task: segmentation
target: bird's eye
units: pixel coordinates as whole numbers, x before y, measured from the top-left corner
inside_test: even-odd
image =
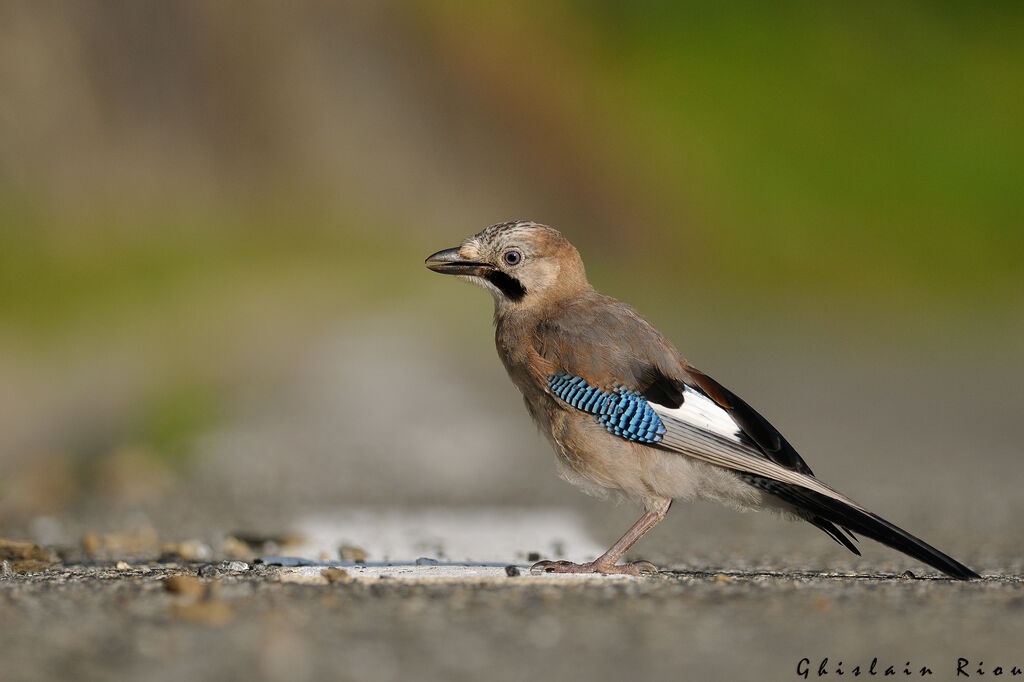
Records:
[[[503,254],[503,261],[508,265],[513,266],[519,264],[522,260],[522,255],[519,251],[515,250],[509,250]]]

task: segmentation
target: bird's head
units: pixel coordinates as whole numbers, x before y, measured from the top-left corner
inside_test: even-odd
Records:
[[[572,296],[589,288],[581,259],[576,249],[556,230],[550,227],[529,221],[516,221],[492,225],[464,241],[461,246],[443,250],[433,254],[426,259],[426,266],[436,272],[454,275],[488,289],[494,297],[496,309],[499,313],[510,309],[536,306]]]

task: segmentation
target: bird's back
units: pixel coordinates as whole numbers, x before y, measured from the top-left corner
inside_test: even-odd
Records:
[[[560,371],[568,372],[604,388],[624,387],[633,390],[643,390],[650,382],[654,368],[669,375],[681,375],[687,365],[676,347],[629,305],[592,290],[553,305],[537,318],[532,335],[532,346],[537,355]]]

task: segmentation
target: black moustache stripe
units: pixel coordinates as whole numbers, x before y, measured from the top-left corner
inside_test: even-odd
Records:
[[[508,298],[513,301],[519,301],[525,296],[526,290],[520,281],[500,271],[495,270],[489,272],[486,276],[487,280],[496,287]]]

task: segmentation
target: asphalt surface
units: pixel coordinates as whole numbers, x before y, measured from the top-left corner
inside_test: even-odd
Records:
[[[576,680],[651,679],[680,680],[799,679],[802,669],[815,679],[823,658],[831,680],[842,670],[850,677],[858,664],[866,677],[874,659],[879,677],[891,665],[903,680],[929,668],[928,680],[956,679],[959,659],[967,659],[972,677],[980,665],[990,678],[996,668],[1024,667],[1024,649],[1021,645],[1024,586],[1021,576],[992,577],[965,583],[930,577],[797,571],[666,570],[654,577],[579,579],[530,575],[483,577],[430,577],[430,565],[410,570],[407,577],[361,578],[355,565],[325,574],[323,567],[294,568],[242,563],[122,563],[120,567],[75,565],[45,571],[5,575],[0,581],[0,677],[4,680],[208,679],[287,680]]]

